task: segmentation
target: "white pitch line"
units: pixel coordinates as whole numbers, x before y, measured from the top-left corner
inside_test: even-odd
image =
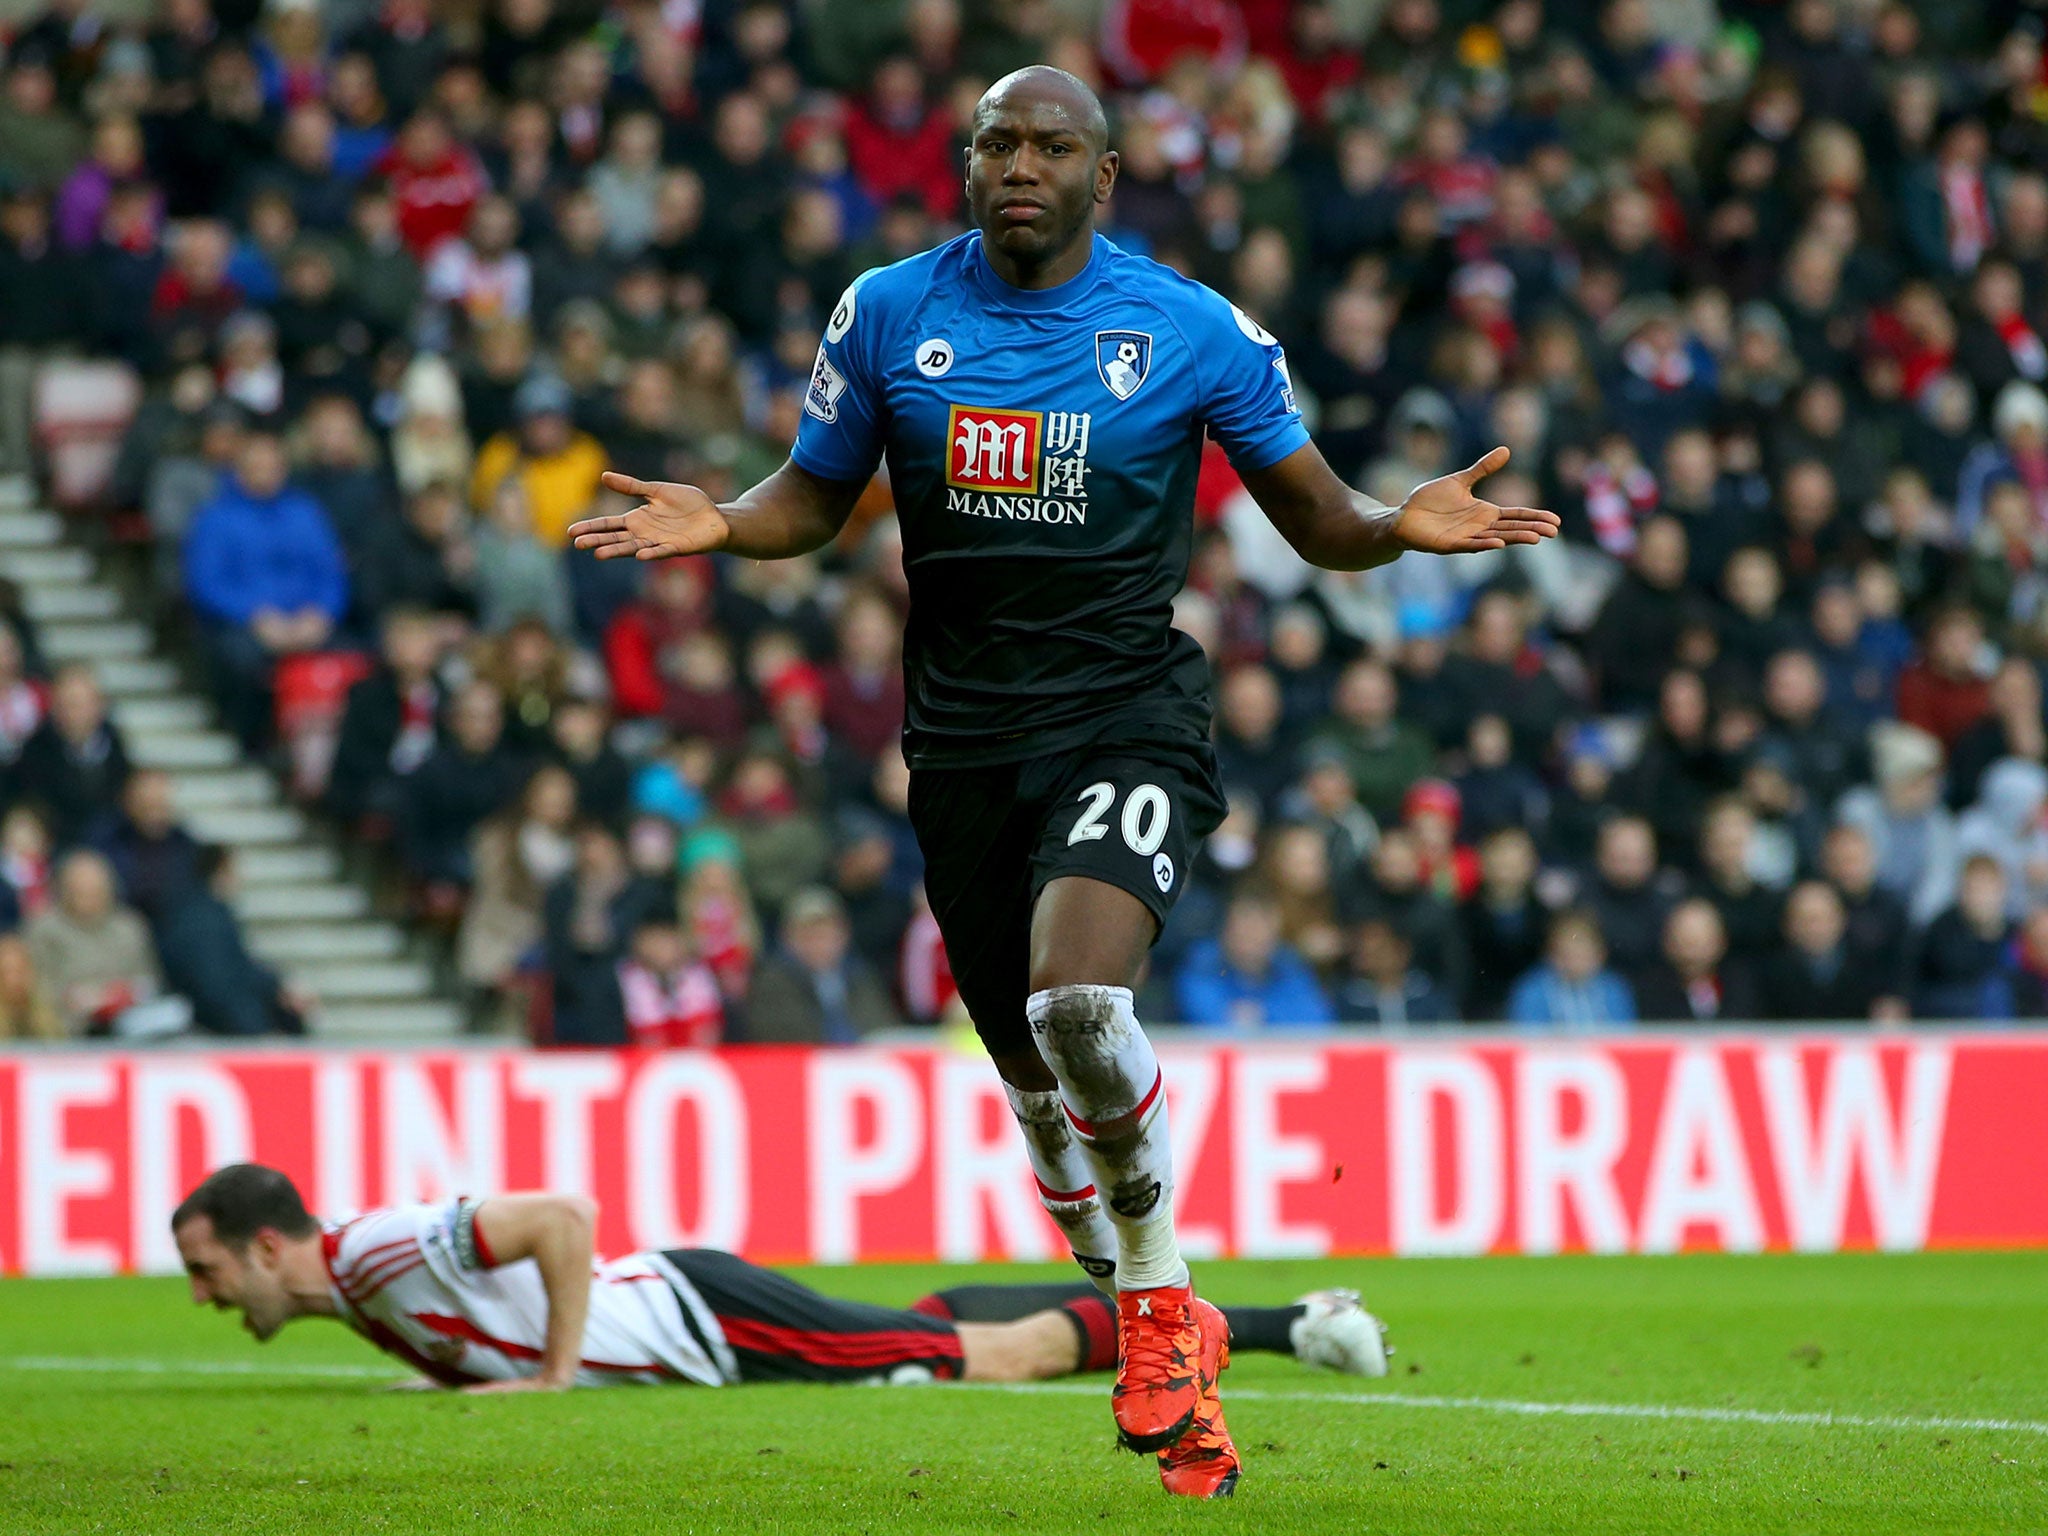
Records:
[[[2048,1422],[2000,1418],[1874,1415],[1818,1411],[1768,1410],[1679,1405],[1559,1402],[1389,1393],[1323,1392],[1240,1387],[1230,1392],[1230,1400],[1492,1413],[1515,1416],[1586,1418],[1743,1424],[1770,1427],[1827,1427],[1905,1431],[1987,1431],[2048,1436]],[[398,1366],[215,1360],[182,1361],[127,1357],[0,1356],[0,1368],[32,1372],[391,1380]],[[1097,1397],[1104,1391],[1098,1384],[1071,1382],[1001,1383],[946,1383],[940,1390]]]
[[[402,1367],[318,1363],[290,1364],[262,1361],[198,1360],[187,1361],[121,1357],[72,1357],[28,1356],[0,1358],[0,1368],[33,1372],[271,1377],[326,1377],[356,1379],[391,1379],[402,1373]]]
[[[1351,1405],[1401,1409],[1451,1410],[1537,1417],[1556,1416],[1747,1424],[1767,1426],[1840,1427],[1902,1431],[1988,1431],[2048,1435],[2048,1422],[1995,1418],[1869,1415],[1818,1411],[1764,1410],[1677,1405],[1555,1402],[1382,1393],[1331,1393],[1246,1388],[1230,1390],[1229,1400]],[[1046,1382],[1038,1383],[949,1383],[945,1390],[975,1390],[1033,1394],[1100,1394],[1101,1388],[1079,1383]]]

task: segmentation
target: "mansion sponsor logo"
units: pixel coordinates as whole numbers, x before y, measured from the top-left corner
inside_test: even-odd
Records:
[[[955,404],[949,409],[947,485],[957,489],[993,492],[1019,492],[1035,495],[1040,492],[1041,446],[1045,417],[1044,412],[970,408]]]
[[[948,412],[947,509],[967,515],[1015,521],[1086,524],[1091,418],[1087,412],[1043,412],[971,407],[953,404]]]
[[[1013,496],[948,488],[947,510],[966,515],[1013,521],[1085,524],[1088,509],[1086,503],[1027,496]]]

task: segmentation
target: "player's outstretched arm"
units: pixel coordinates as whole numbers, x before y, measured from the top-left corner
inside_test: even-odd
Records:
[[[1388,507],[1344,485],[1312,443],[1269,466],[1243,475],[1247,489],[1297,553],[1312,564],[1329,570],[1356,571],[1384,565],[1409,550],[1441,554],[1476,552],[1533,543],[1557,533],[1559,521],[1554,513],[1531,508],[1501,507],[1477,497],[1475,483],[1506,465],[1510,450],[1498,446],[1470,467],[1422,484],[1399,507]]]
[[[539,1268],[549,1308],[542,1360],[534,1377],[487,1383],[464,1389],[475,1392],[566,1389],[572,1385],[580,1362],[592,1280],[597,1206],[581,1196],[528,1193],[491,1197],[477,1205],[474,1218],[480,1245],[498,1266],[531,1258]]]
[[[751,559],[790,558],[822,547],[839,534],[865,485],[824,480],[787,461],[780,469],[732,502],[719,506],[697,487],[679,483],[644,481],[610,470],[601,477],[606,489],[642,500],[626,513],[588,518],[571,525],[575,547],[593,552],[598,559],[634,558],[654,560],[722,550]]]

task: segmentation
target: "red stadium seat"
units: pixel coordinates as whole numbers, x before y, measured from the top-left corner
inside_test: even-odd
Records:
[[[291,756],[293,793],[302,799],[314,800],[326,790],[349,690],[372,670],[373,660],[363,652],[327,651],[290,656],[278,661],[274,677],[277,729]]]

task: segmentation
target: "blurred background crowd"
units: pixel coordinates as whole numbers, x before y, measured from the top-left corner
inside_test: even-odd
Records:
[[[1230,809],[1155,955],[1143,1016],[1202,1025],[1618,1024],[1633,1020],[1998,1018],[2041,1013],[2048,988],[2048,584],[2048,73],[2038,6],[1852,0],[170,0],[129,22],[85,0],[56,0],[9,37],[0,87],[0,470],[41,470],[32,382],[53,357],[124,358],[145,392],[90,512],[145,561],[158,602],[249,753],[287,763],[300,796],[383,857],[409,913],[440,930],[477,1024],[559,1041],[841,1040],[956,1009],[903,807],[900,537],[882,484],[832,550],[793,562],[596,563],[563,547],[606,466],[734,493],[782,461],[825,316],[850,278],[956,233],[967,112],[999,73],[1047,59],[1101,86],[1123,162],[1105,233],[1219,288],[1283,340],[1315,438],[1341,475],[1385,501],[1503,441],[1515,456],[1486,494],[1561,511],[1566,537],[1541,549],[1329,576],[1293,557],[1210,446],[1182,624],[1211,656]],[[89,1028],[107,1001],[47,983],[120,923],[140,969],[236,952],[231,917],[180,937],[232,871],[177,830],[153,775],[129,773],[88,673],[47,674],[20,624],[0,647],[0,887],[26,940],[0,939],[0,1007],[26,1032]],[[292,991],[244,957],[249,1028],[295,1025]]]

